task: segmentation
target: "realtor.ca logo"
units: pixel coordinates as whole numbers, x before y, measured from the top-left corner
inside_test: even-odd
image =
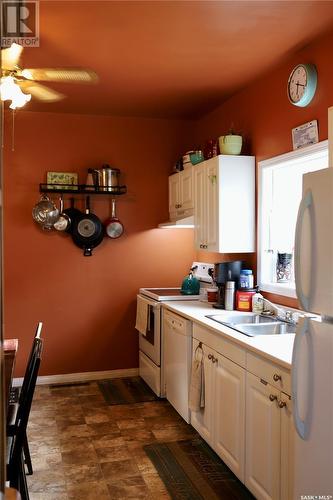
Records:
[[[39,47],[39,1],[22,1],[4,0],[0,2],[1,8],[1,47],[5,48],[10,47],[13,42],[26,47]]]

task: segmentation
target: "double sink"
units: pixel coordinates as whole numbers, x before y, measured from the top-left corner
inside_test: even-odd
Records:
[[[296,329],[296,325],[279,319],[273,316],[268,316],[251,313],[248,314],[221,314],[207,315],[206,317],[235,330],[247,336],[252,337],[259,335],[293,334],[295,334]]]

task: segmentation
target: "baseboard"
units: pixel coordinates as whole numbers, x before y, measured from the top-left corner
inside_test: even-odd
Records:
[[[130,369],[125,369],[102,371],[64,374],[45,376],[39,376],[37,379],[37,385],[48,385],[65,383],[82,382],[97,380],[116,378],[121,378],[135,376],[139,374],[139,368],[132,368]],[[17,387],[22,386],[23,378],[13,378],[13,386]]]

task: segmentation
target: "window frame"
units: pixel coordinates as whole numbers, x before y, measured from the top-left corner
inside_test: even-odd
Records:
[[[306,158],[315,153],[318,153],[325,150],[329,151],[329,145],[328,140],[324,140],[312,145],[258,162],[258,218],[257,222],[258,226],[257,235],[257,273],[258,277],[257,281],[262,291],[273,293],[280,296],[297,298],[295,287],[287,286],[283,283],[268,283],[262,282],[262,256],[263,232],[262,230],[264,217],[262,212],[263,190],[263,175],[266,168],[277,166],[281,163],[296,160],[300,158]]]

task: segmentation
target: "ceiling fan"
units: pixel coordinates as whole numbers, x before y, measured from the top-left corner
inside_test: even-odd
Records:
[[[99,80],[97,74],[93,71],[88,69],[74,68],[46,68],[24,69],[19,66],[20,57],[24,48],[14,42],[11,47],[1,50],[1,77],[0,94],[1,100],[12,100],[10,108],[14,109],[21,107],[33,97],[44,102],[55,102],[65,98],[65,95],[37,82],[40,81],[77,83],[95,83]]]

